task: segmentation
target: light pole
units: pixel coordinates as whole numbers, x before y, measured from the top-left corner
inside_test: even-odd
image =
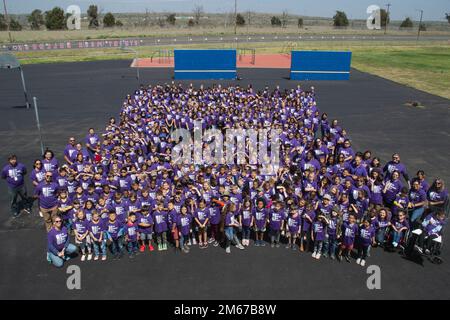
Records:
[[[385,5],[387,6],[386,20],[385,23],[385,28],[384,33],[386,36],[387,32],[387,27],[389,19],[389,15],[390,9],[391,4],[389,3]]]
[[[7,29],[9,37],[10,43],[12,43],[12,38],[10,29],[10,25],[8,17],[7,9],[6,4],[6,0],[3,0],[4,9],[5,15],[5,21],[7,25]]]
[[[236,36],[237,32],[237,0],[235,0],[234,15],[234,33]]]
[[[140,76],[138,61],[138,52],[135,50],[131,48],[123,46],[125,45],[123,43],[121,47],[121,48],[123,51],[127,51],[131,52],[135,54],[135,58],[136,64],[137,64],[135,68],[136,68],[136,78],[138,81],[139,84]]]
[[[419,40],[420,34],[422,23],[423,14],[423,10],[418,10],[421,12],[420,17],[419,25],[418,28],[417,41]]]

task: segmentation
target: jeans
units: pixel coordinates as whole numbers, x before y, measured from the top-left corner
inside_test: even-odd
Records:
[[[180,237],[180,247],[183,248],[185,244],[189,241],[189,234],[183,235],[183,233]]]
[[[321,253],[322,252],[323,240],[315,240],[314,243],[314,252],[319,253]]]
[[[93,241],[93,248],[94,254],[95,256],[99,256],[101,254],[102,256],[106,256],[106,241],[104,240],[100,241]]]
[[[110,248],[111,252],[113,255],[120,254],[123,252],[123,238],[121,237],[116,238],[118,239],[110,239],[111,241]]]
[[[158,245],[162,244],[166,244],[167,242],[167,233],[165,232],[161,232],[163,233],[158,233],[157,236],[157,241]]]
[[[81,251],[83,255],[86,254],[86,248],[89,254],[90,252],[91,254],[91,242],[89,236],[87,236],[82,240],[81,241],[75,240],[76,245],[77,244]]]
[[[331,256],[335,256],[337,245],[337,241],[336,237],[329,237],[324,241],[323,246],[323,252],[324,254],[328,254]]]
[[[411,223],[412,223],[421,218],[424,212],[424,207],[419,207],[421,208],[416,208],[411,211],[410,215],[410,219]]]
[[[26,185],[22,185],[22,186],[14,188],[12,188],[8,187],[8,191],[10,206],[11,215],[13,216],[17,216],[22,208],[28,209],[32,210],[31,209],[33,202],[27,195]],[[20,201],[17,200],[20,195]]]
[[[69,244],[65,250],[65,253],[63,258],[62,258],[54,254],[50,252],[49,251],[47,255],[50,260],[51,263],[56,267],[61,268],[66,260],[68,260],[70,255],[71,255],[77,251],[77,247],[75,245],[71,244]]]
[[[378,244],[383,244],[385,240],[386,232],[387,227],[383,227],[385,228],[379,228],[376,234],[376,240]]]
[[[128,251],[130,254],[135,253],[138,251],[138,243],[135,239],[135,241],[130,241],[127,243],[127,247]]]
[[[393,242],[397,243],[398,244],[399,244],[403,237],[403,232],[404,231],[400,232],[393,231]]]
[[[364,260],[367,258],[370,246],[370,245],[368,246],[360,245],[358,249],[358,257]]]
[[[239,241],[235,233],[234,228],[235,227],[229,226],[227,227],[225,227],[226,243],[226,247],[229,247],[231,244],[232,243],[236,245],[240,244],[239,243]]]
[[[271,229],[270,232],[270,237],[272,245],[274,243],[279,243],[280,241],[280,230],[275,230]]]
[[[250,237],[250,227],[248,226],[243,226],[242,231],[242,238],[248,240]]]

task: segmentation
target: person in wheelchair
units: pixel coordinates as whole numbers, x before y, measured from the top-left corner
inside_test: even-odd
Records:
[[[397,248],[399,244],[403,243],[406,234],[409,229],[409,224],[406,218],[406,215],[404,211],[400,210],[399,212],[398,210],[398,216],[396,217],[392,220],[391,229],[391,237],[392,241],[391,243],[394,248]]]
[[[432,241],[442,236],[442,231],[447,222],[447,219],[444,211],[438,211],[438,212],[427,215],[423,221],[421,225],[421,232],[417,240],[417,244],[414,246],[417,251],[422,254],[430,254],[430,249],[433,245]]]

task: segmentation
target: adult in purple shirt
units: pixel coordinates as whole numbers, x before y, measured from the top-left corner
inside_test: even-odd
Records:
[[[58,166],[58,162],[54,155],[54,152],[50,150],[46,150],[43,157],[42,164],[45,171],[46,172],[58,173],[57,172]]]
[[[95,132],[93,128],[89,128],[89,130],[88,134],[85,139],[85,142],[87,150],[91,159],[95,159],[94,158],[95,153],[99,151],[99,148],[100,140],[97,134],[95,134]]]
[[[383,166],[383,171],[385,174],[385,178],[387,179],[391,177],[392,177],[393,173],[396,171],[403,176],[406,182],[410,185],[410,182],[406,167],[403,163],[400,162],[400,158],[399,154],[396,153],[392,155],[392,160],[386,163],[384,167]]]
[[[68,143],[65,148],[64,151],[64,158],[66,162],[70,165],[74,164],[73,163],[73,159],[75,159],[76,155],[78,152],[75,146],[75,139],[74,137],[70,137]]]
[[[63,266],[64,261],[68,260],[70,256],[76,252],[77,247],[69,242],[69,236],[66,227],[62,226],[62,218],[58,217],[55,217],[52,222],[52,226],[49,231],[47,235],[47,258],[48,262],[59,268]]]
[[[52,227],[52,221],[56,216],[58,212],[57,208],[58,202],[58,198],[57,198],[59,187],[57,183],[52,181],[53,177],[52,172],[46,172],[44,181],[41,182],[35,189],[34,193],[34,197],[39,200],[39,206],[40,214],[43,218],[48,232]]]
[[[391,206],[396,197],[396,196],[400,191],[402,189],[403,185],[400,180],[400,175],[398,171],[394,171],[392,174],[391,178],[385,182],[383,190],[383,198],[386,205]]]
[[[17,217],[19,214],[22,207],[26,213],[31,213],[32,201],[28,196],[26,186],[24,182],[24,176],[26,175],[27,171],[26,167],[21,163],[17,162],[17,158],[15,154],[8,157],[8,164],[4,166],[1,172],[1,178],[6,180],[8,188],[8,192],[10,205],[10,210],[13,217]],[[19,195],[20,197],[20,201],[18,201]]]
[[[427,193],[427,197],[429,205],[433,212],[434,211],[439,211],[445,208],[445,207],[448,203],[449,198],[448,197],[448,192],[446,188],[445,187],[445,183],[443,179],[437,178],[429,189]]]

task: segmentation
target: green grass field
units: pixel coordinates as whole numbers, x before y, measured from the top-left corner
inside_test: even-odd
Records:
[[[389,42],[309,42],[290,42],[240,43],[239,47],[255,48],[257,53],[276,53],[287,52],[292,49],[317,50],[349,50],[353,52],[352,65],[356,69],[376,75],[421,90],[450,99],[450,44],[446,42],[429,42],[417,44],[413,42],[403,42],[399,43]],[[102,60],[115,59],[133,59],[136,55],[117,49],[79,49],[71,50],[32,52],[17,53],[17,55],[23,64]],[[157,49],[192,48],[232,48],[236,44],[222,44],[178,45],[159,47],[136,47],[139,57],[150,57]]]

